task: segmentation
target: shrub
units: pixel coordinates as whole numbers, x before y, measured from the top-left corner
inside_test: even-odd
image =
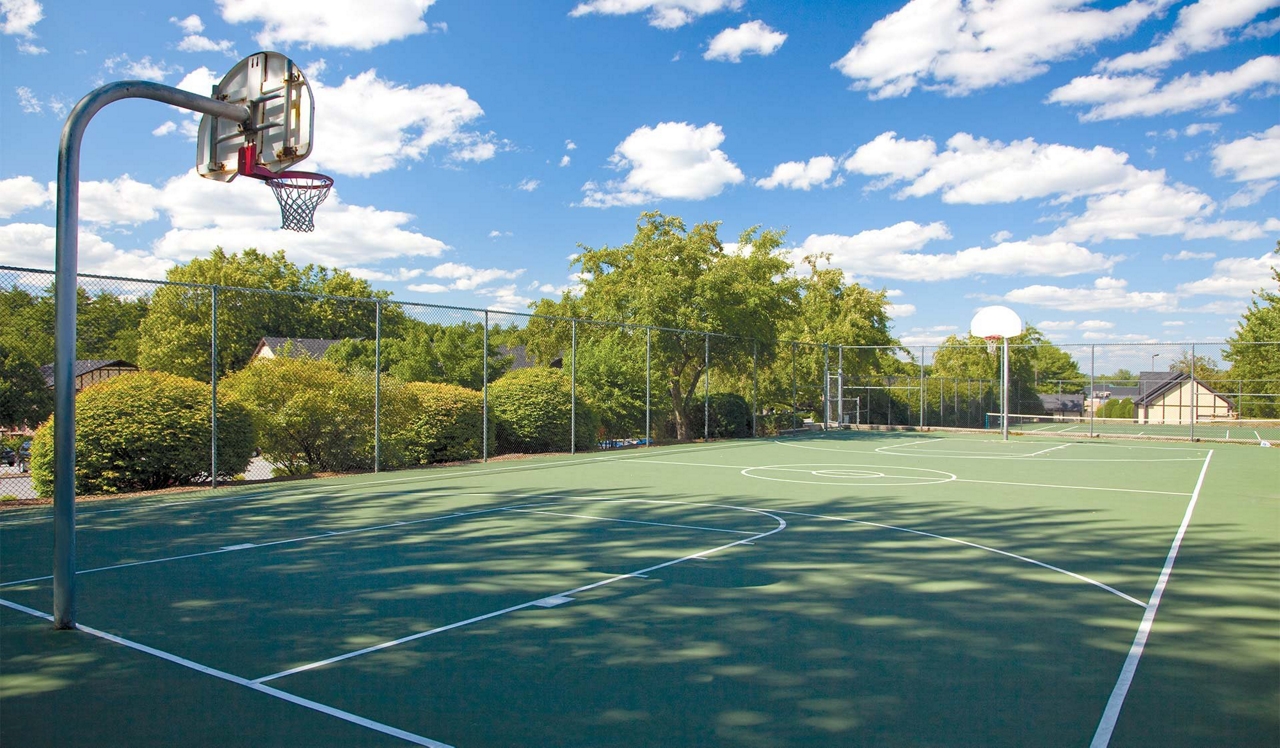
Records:
[[[398,436],[409,464],[423,464],[478,459],[482,457],[484,417],[482,393],[461,386],[439,383],[408,383],[405,389],[417,398],[418,409],[408,429]],[[489,443],[494,444],[494,430],[492,422],[489,426]]]
[[[274,465],[277,472],[290,475],[324,471],[343,471],[373,469],[375,450],[375,382],[372,373],[347,373],[333,362],[299,358],[261,358],[224,379],[219,390],[247,407],[253,416],[263,456]],[[416,400],[399,381],[384,375],[381,387],[381,427],[383,435],[403,434],[416,411]],[[407,463],[400,441],[389,437],[382,443],[381,464],[390,468]]]
[[[689,412],[688,421],[690,425],[690,433],[693,438],[702,438],[704,433],[704,410],[709,410],[710,422],[706,431],[709,438],[743,438],[751,436],[751,409],[747,400],[738,394],[730,393],[714,393],[709,396],[705,409],[703,398],[699,397],[688,402]]]
[[[208,477],[211,453],[211,386],[186,378],[158,372],[127,373],[82,390],[76,398],[76,493],[93,494],[156,489],[185,484]],[[254,443],[253,423],[246,408],[220,396],[218,412],[218,462],[220,478],[244,472],[250,459]],[[31,466],[33,485],[40,497],[53,495],[53,418],[40,427],[33,438]]]
[[[538,367],[517,370],[506,375],[489,386],[489,405],[496,427],[496,440],[499,447],[494,453],[511,452],[532,453],[568,451],[570,430],[571,390],[569,376],[559,369]],[[589,450],[597,443],[600,422],[587,404],[579,397],[576,406],[576,449]]]

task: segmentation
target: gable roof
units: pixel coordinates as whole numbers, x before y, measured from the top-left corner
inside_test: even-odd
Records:
[[[83,375],[100,369],[112,367],[122,367],[136,370],[137,366],[122,360],[76,360],[73,364],[73,378],[77,378]],[[48,387],[54,386],[54,364],[49,364],[38,367]]]
[[[1069,394],[1041,394],[1038,396],[1041,401],[1043,406],[1047,412],[1083,412],[1083,399],[1081,395]]]
[[[1144,392],[1134,400],[1135,405],[1147,405],[1159,399],[1169,392],[1189,381],[1194,381],[1195,385],[1214,395],[1219,394],[1200,380],[1193,380],[1186,372],[1170,372],[1166,373],[1150,372],[1142,372],[1143,381],[1147,386]],[[1147,374],[1164,374],[1163,379],[1152,377],[1150,381],[1145,380]]]
[[[290,356],[296,358],[306,357],[316,359],[321,359],[330,347],[337,343],[341,342],[341,339],[326,339],[275,337],[263,337],[254,352],[252,358],[258,357],[264,349],[270,348],[273,355],[283,355],[287,347]]]

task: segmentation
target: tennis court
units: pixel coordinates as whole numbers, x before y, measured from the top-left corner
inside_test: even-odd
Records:
[[[760,439],[511,461],[80,504],[78,518],[78,632],[57,632],[41,617],[51,609],[49,507],[0,513],[0,741],[6,745],[571,746],[1271,745],[1280,731],[1280,451],[1250,446],[1065,440],[1062,434],[1000,441],[989,435],[842,432],[777,440]]]

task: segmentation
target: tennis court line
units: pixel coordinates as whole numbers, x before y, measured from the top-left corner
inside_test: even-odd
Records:
[[[1001,555],[1057,572],[1100,588],[1141,607],[1147,608],[1147,604],[1108,585],[1092,578],[1015,553],[952,537],[886,524],[829,515],[823,515],[781,510],[770,510],[778,513],[843,522],[904,532],[958,544]]]
[[[1170,492],[1145,489],[1139,489],[1083,486],[1073,485],[1044,484],[1017,482],[968,479],[961,479],[957,478],[955,482],[961,482],[1041,488],[1048,488],[1076,490],[1099,491],[1164,495],[1185,497],[1192,495],[1182,492]]]
[[[1108,746],[1125,699],[1140,660],[1180,547],[1190,522],[1212,458],[1213,449],[1206,457],[1180,526],[1170,547],[1165,563],[1147,604],[1146,609],[1116,683],[1106,705],[1099,724],[1090,744],[1090,748],[1104,748]]]
[[[1067,443],[1052,447],[1028,454],[1023,457],[1033,457],[1050,452],[1072,446],[1072,443]]]
[[[755,533],[751,531],[744,531],[727,529],[664,523],[595,516],[591,515],[575,514],[526,509],[513,508],[509,510],[513,512],[588,519],[622,523],[656,526],[680,529],[688,529],[704,531],[750,535]]]
[[[453,748],[447,744],[359,716],[355,714],[291,694],[181,657],[83,624],[77,626],[78,631],[163,659],[170,662],[259,692],[360,726],[430,748]],[[52,622],[54,616],[0,598],[0,605]]]
[[[125,563],[76,571],[76,575],[107,571],[152,564],[255,549],[319,539],[325,539],[363,532],[407,526],[448,519],[509,510],[516,507],[533,506],[538,504],[520,504],[511,506],[434,516],[415,520],[398,521],[379,525],[339,531],[331,531],[303,536],[259,543],[247,543],[225,546],[212,550]],[[52,574],[39,577],[0,583],[0,588],[52,579]]]
[[[747,544],[784,530],[787,526],[786,521],[768,511],[743,507],[729,507],[725,505],[708,505],[690,504],[694,506],[713,506],[743,510],[771,517],[778,522],[778,526],[766,532],[753,534],[748,538],[627,573],[617,575],[607,579],[549,595],[543,595],[534,600],[435,628],[326,659],[306,664],[255,679],[253,683],[260,684],[273,680],[385,649],[534,606],[545,599],[568,597],[625,579],[644,578],[648,573],[696,558],[702,559],[709,555],[740,545]],[[683,502],[655,501],[651,503],[687,505]]]

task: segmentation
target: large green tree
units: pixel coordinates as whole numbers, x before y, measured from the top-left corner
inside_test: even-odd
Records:
[[[1043,413],[1043,405],[1038,397],[1038,393],[1057,391],[1057,381],[1086,382],[1086,378],[1070,355],[1053,344],[1033,325],[1027,325],[1023,333],[1008,339],[1010,347],[1010,412],[1035,414]],[[984,381],[992,383],[992,390],[980,390],[986,408],[997,404],[1002,352],[999,346],[994,354],[988,353],[984,340],[970,335],[963,336],[952,335],[939,347],[929,374],[932,378],[954,380],[960,382]]]
[[[1280,241],[1273,252],[1278,263],[1272,267],[1272,283],[1270,287],[1259,289],[1241,319],[1233,336],[1227,340],[1228,347],[1223,356],[1232,365],[1228,377],[1240,381],[1239,388],[1253,396],[1241,398],[1240,413],[1241,417],[1268,418],[1280,417]]]
[[[372,338],[376,331],[376,307],[366,299],[388,297],[388,292],[375,292],[368,283],[345,272],[314,265],[299,266],[287,260],[282,250],[271,255],[251,248],[237,254],[217,248],[208,256],[170,270],[166,278],[176,284],[158,288],[140,328],[138,364],[145,368],[166,371],[208,382],[210,375],[212,295],[209,285],[227,287],[218,291],[218,368],[220,375],[246,365],[258,341],[265,336],[316,338]],[[394,329],[404,317],[394,305],[383,305],[383,329]],[[349,298],[320,298],[316,295],[340,296]]]
[[[658,385],[668,394],[678,439],[691,438],[686,401],[698,389],[706,370],[706,345],[717,368],[730,370],[750,367],[753,349],[739,340],[695,333],[728,333],[760,341],[759,356],[771,357],[781,324],[793,314],[799,288],[788,260],[779,252],[784,232],[751,228],[739,236],[738,251],[727,251],[718,235],[719,222],[705,222],[688,228],[680,218],[653,212],[642,214],[633,241],[619,247],[583,247],[574,264],[582,268],[584,289],[580,296],[568,293],[558,302],[545,300],[534,307],[540,315],[580,316],[595,320],[689,330],[696,334],[655,333],[652,337],[653,368]],[[538,360],[567,350],[570,324],[534,319],[528,330],[531,351]],[[579,335],[592,335],[585,325],[579,325]]]
[[[48,386],[38,367],[25,355],[0,342],[0,427],[37,426],[51,414],[53,409],[53,392]]]

